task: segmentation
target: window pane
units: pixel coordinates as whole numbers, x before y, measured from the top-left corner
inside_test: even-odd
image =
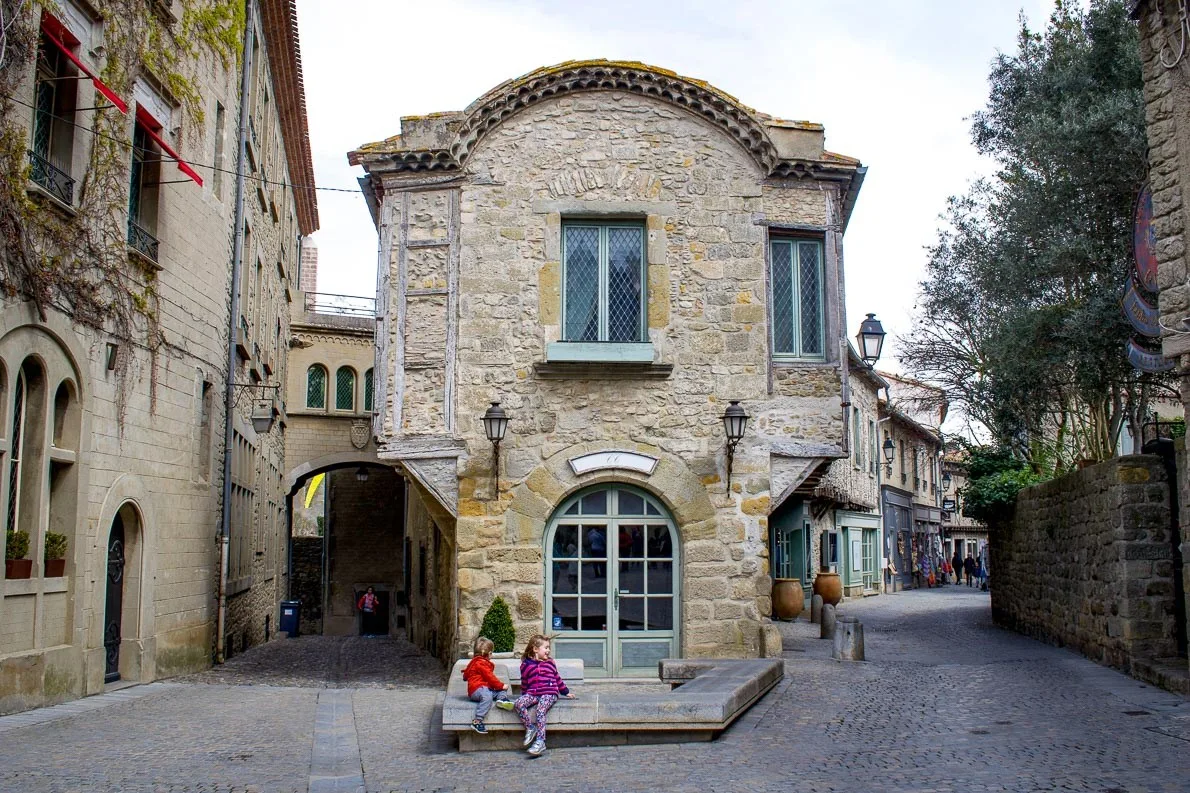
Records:
[[[646,502],[646,514],[653,516],[660,516],[661,512],[650,502]]]
[[[605,596],[600,597],[581,597],[581,615],[580,630],[598,631],[607,629],[607,600]]]
[[[644,558],[644,528],[640,526],[621,526],[618,539],[619,554],[621,558]]]
[[[603,561],[594,561],[582,560],[581,565],[581,590],[582,594],[592,595],[596,594],[603,595],[607,593],[607,563]]]
[[[618,507],[617,514],[624,516],[636,516],[644,514],[644,499],[639,495],[626,491],[621,490],[618,494]]]
[[[325,370],[318,366],[313,366],[308,371],[308,386],[306,403],[308,408],[324,409],[326,405],[325,401],[326,387],[326,377]]]
[[[673,599],[669,597],[648,597],[648,630],[673,630]]]
[[[365,412],[371,412],[373,409],[373,398],[374,380],[373,369],[369,369],[365,372],[364,383],[364,408]]]
[[[354,402],[355,374],[350,368],[342,367],[336,372],[336,402],[335,406],[337,410],[354,410]]]
[[[608,341],[641,341],[642,273],[642,246],[643,230],[639,228],[612,228],[607,231],[608,251]]]
[[[597,341],[599,332],[598,309],[599,275],[599,229],[591,227],[565,227],[565,326],[563,330],[564,339],[570,341]]]
[[[579,502],[575,501],[571,506],[567,508],[563,514],[566,515],[579,515]]]
[[[553,577],[553,585],[552,590],[554,594],[578,594],[578,577],[577,570],[578,562],[564,562],[554,562],[552,571]]]
[[[621,596],[619,604],[619,629],[626,631],[639,631],[645,629],[644,609],[645,601],[644,597],[625,597]]]
[[[556,528],[552,554],[554,558],[574,558],[578,556],[577,544],[578,526],[564,525]]]
[[[619,567],[619,577],[617,583],[621,594],[645,594],[644,567],[644,562],[620,562]]]
[[[554,597],[552,601],[553,618],[552,623],[554,629],[573,630],[578,630],[578,599],[574,597]]]
[[[672,562],[657,562],[649,561],[647,574],[648,594],[669,594],[673,592],[672,583]]]
[[[670,558],[672,555],[672,541],[669,529],[663,526],[655,526],[647,528],[648,536],[648,555],[651,559],[662,558]]]
[[[823,349],[821,323],[821,293],[822,289],[819,247],[817,243],[799,243],[799,285],[801,324],[801,351],[803,355],[822,355]]]
[[[773,353],[797,353],[794,343],[794,285],[792,277],[792,245],[784,241],[774,241],[771,247],[771,259],[773,304],[772,308],[773,326]]]
[[[581,499],[581,506],[582,514],[587,515],[604,515],[608,514],[608,509],[607,502],[608,490],[601,490],[588,494]]]
[[[584,526],[583,531],[582,556],[586,558],[602,559],[606,557],[606,526]]]

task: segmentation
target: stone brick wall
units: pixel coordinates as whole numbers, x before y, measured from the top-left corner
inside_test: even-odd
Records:
[[[1073,647],[1094,660],[1130,672],[1135,661],[1173,655],[1174,648],[1169,498],[1165,470],[1159,457],[1147,455],[1120,457],[1023,491],[1018,497],[1015,516],[1010,522],[990,528],[993,617],[999,624],[1049,642]]]
[[[407,594],[409,619],[408,634],[410,641],[446,661],[452,660],[463,645],[473,641],[478,634],[479,622],[464,628],[457,627],[455,616],[455,588],[456,584],[454,550],[449,536],[435,523],[426,507],[427,495],[411,482],[407,488],[405,523],[410,570],[406,578],[410,583],[410,590]],[[479,589],[471,578],[475,575],[473,571],[461,572],[458,583],[474,593]],[[489,576],[488,591],[493,586]],[[540,619],[540,604],[537,612]]]
[[[322,563],[323,537],[294,537],[291,542],[292,566],[292,584],[289,599],[301,600],[301,612],[300,633],[305,634],[318,634],[322,632]]]

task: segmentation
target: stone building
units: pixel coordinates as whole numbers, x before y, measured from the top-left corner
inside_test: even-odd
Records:
[[[400,135],[354,150],[380,239],[375,432],[379,458],[399,467],[410,483],[405,532],[418,579],[410,595],[410,618],[429,632],[414,638],[451,656],[473,640],[485,611],[498,594],[511,604],[519,641],[541,630],[554,634],[557,655],[583,658],[591,675],[655,674],[657,658],[676,656],[752,656],[779,652],[780,638],[770,619],[770,515],[806,502],[810,534],[836,530],[835,510],[865,503],[849,496],[828,506],[814,496],[832,464],[851,455],[848,352],[841,241],[865,171],[858,161],[826,150],[822,125],[765,116],[707,83],[636,62],[574,61],[505,81],[461,111],[402,118]],[[741,440],[730,454],[721,417],[733,399],[752,417]],[[506,436],[494,449],[480,420],[493,401],[510,415]]]
[[[881,414],[886,420],[884,437],[892,441],[893,461],[885,464],[885,477],[881,492],[884,527],[884,553],[888,561],[884,573],[885,588],[890,591],[923,586],[943,557],[941,500],[939,462],[942,452],[942,440],[938,430],[923,423],[906,412],[899,403],[882,402]]]
[[[1152,233],[1155,238],[1156,280],[1159,291],[1158,309],[1164,334],[1162,344],[1164,355],[1174,361],[1179,377],[1183,414],[1190,419],[1190,324],[1190,263],[1186,246],[1187,212],[1184,195],[1190,180],[1190,61],[1187,57],[1190,46],[1190,24],[1172,0],[1133,0],[1130,4],[1140,35],[1148,141],[1149,185],[1152,196]],[[1180,652],[1185,655],[1185,639],[1190,627],[1190,511],[1181,508],[1170,542],[1169,564],[1182,569],[1180,581],[1175,575],[1174,597],[1178,602]],[[1190,503],[1190,488],[1184,439],[1179,442],[1177,473],[1178,502],[1183,505]]]
[[[962,558],[970,555],[976,559],[984,558],[988,540],[988,527],[985,523],[963,514],[963,498],[960,492],[968,483],[967,470],[962,453],[948,452],[942,456],[940,467],[941,481],[943,485],[941,518],[942,522],[943,546],[946,560],[953,559],[956,549]]]
[[[83,270],[99,294],[112,278],[141,300],[139,320],[126,326],[73,313],[61,299],[35,305],[24,282],[7,280],[0,322],[0,497],[11,551],[20,532],[29,537],[30,577],[0,580],[0,713],[97,692],[113,679],[148,681],[209,666],[217,644],[232,652],[266,638],[285,588],[283,421],[261,434],[252,429],[252,412],[274,406],[269,387],[286,376],[290,275],[297,265],[298,238],[318,227],[294,8],[283,0],[263,0],[247,21],[254,32],[249,95],[241,96],[241,42],[196,32],[194,16],[181,2],[143,4],[129,17],[117,3],[52,0],[17,20],[0,73],[8,83],[0,123],[18,144],[36,228],[57,228],[60,237],[31,235],[38,255]],[[229,346],[233,341],[239,354],[234,383],[263,387],[236,389],[225,643],[216,634],[224,422]],[[249,115],[242,281],[231,283],[240,108]],[[57,571],[42,552],[55,533],[66,538],[65,570]],[[242,296],[234,340],[229,338],[229,294],[238,287]],[[55,249],[54,239],[83,240],[99,248]],[[3,248],[5,278],[13,276],[14,248]],[[128,58],[129,46],[145,60]]]

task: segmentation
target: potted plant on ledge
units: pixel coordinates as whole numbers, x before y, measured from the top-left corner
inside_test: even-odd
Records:
[[[44,576],[48,578],[61,577],[65,572],[65,560],[67,548],[67,539],[64,534],[48,531],[46,535],[44,556],[45,570]]]
[[[28,554],[29,546],[29,536],[26,531],[7,531],[6,536],[5,579],[26,579],[31,577],[32,567],[32,559],[23,558]]]

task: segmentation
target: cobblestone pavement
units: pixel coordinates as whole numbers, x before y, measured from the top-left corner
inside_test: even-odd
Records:
[[[516,751],[460,755],[433,725],[440,700],[440,674],[406,646],[349,642],[292,640],[253,650],[224,666],[148,695],[26,726],[0,731],[0,791],[376,791],[524,790],[825,791],[1094,791],[1098,793],[1190,790],[1190,700],[1152,688],[1072,654],[992,627],[987,595],[960,586],[870,598],[844,604],[839,613],[855,615],[864,623],[868,661],[840,665],[809,623],[783,624],[787,677],[717,741],[707,744],[551,750],[535,761]],[[364,663],[370,651],[387,660]],[[325,660],[326,648],[337,648],[334,661]]]

